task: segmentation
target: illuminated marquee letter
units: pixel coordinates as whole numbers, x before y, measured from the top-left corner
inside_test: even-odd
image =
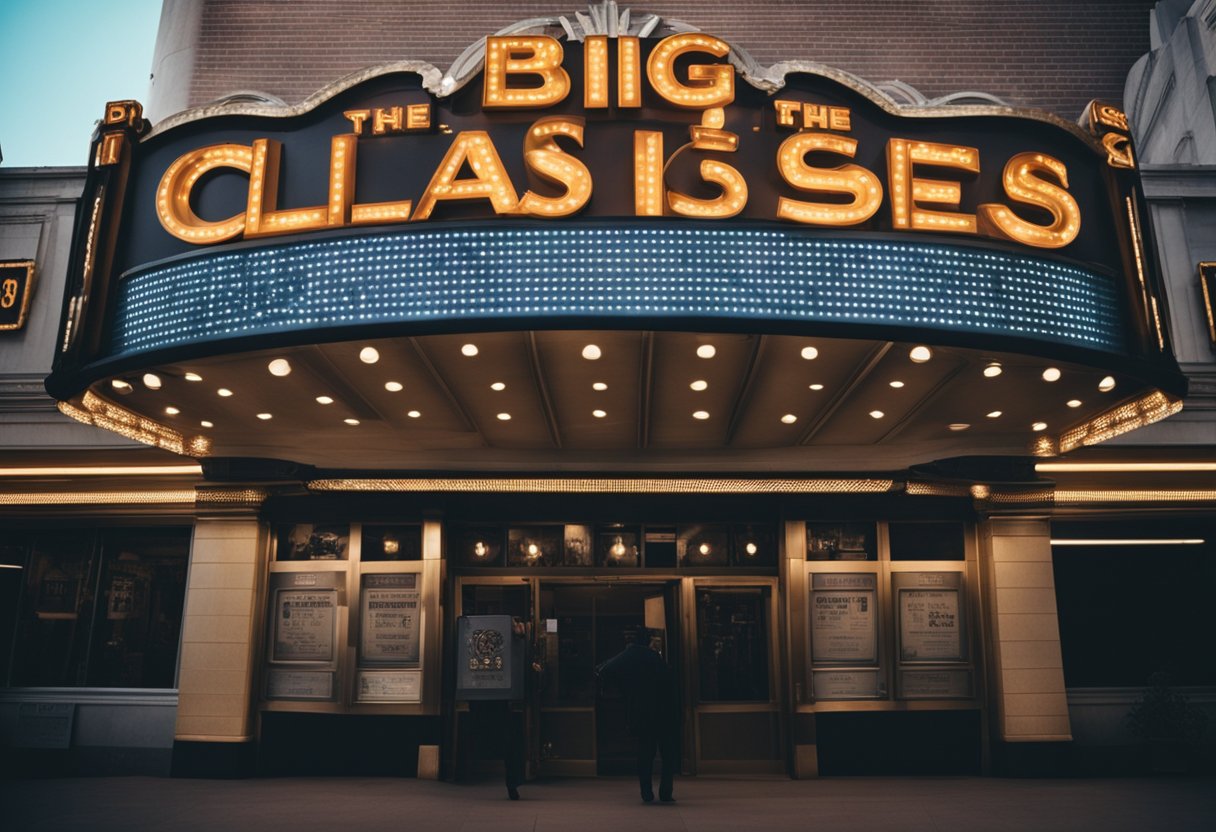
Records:
[[[328,224],[328,206],[318,206],[307,208],[277,210],[278,185],[281,159],[281,145],[278,141],[269,139],[254,140],[246,219],[245,237],[250,238],[279,235],[323,228]]]
[[[978,207],[980,227],[985,234],[1010,239],[1023,244],[1043,248],[1060,248],[1072,242],[1079,233],[1081,222],[1080,210],[1074,198],[1064,189],[1068,187],[1067,169],[1062,162],[1043,153],[1018,153],[1010,159],[1003,171],[1004,190],[1012,200],[1041,208],[1052,215],[1052,223],[1047,226],[1026,222],[1002,204],[982,204]],[[1062,184],[1062,188],[1043,178],[1042,173],[1053,176]]]
[[[916,163],[960,169],[972,173],[979,173],[979,154],[976,148],[893,138],[888,141],[887,150],[893,226],[897,229],[944,231],[976,234],[976,216],[963,213],[920,209],[917,203],[924,202],[946,205],[958,206],[961,200],[961,187],[958,182],[914,178],[913,167]]]
[[[554,105],[565,99],[571,89],[570,77],[561,66],[564,52],[561,45],[556,39],[546,36],[505,36],[501,37],[487,37],[484,78],[483,108],[541,108]],[[509,87],[507,82],[510,75],[525,75],[538,76],[542,82],[540,86],[524,88]]]
[[[584,41],[585,87],[584,92],[584,109],[607,108],[609,101],[609,91],[608,38],[602,35],[588,35]]]
[[[853,200],[848,203],[817,203],[779,197],[777,213],[779,218],[807,224],[830,226],[854,225],[867,221],[879,210],[883,195],[882,185],[874,173],[861,166],[849,163],[832,168],[814,167],[806,164],[805,155],[814,151],[826,151],[853,158],[858,142],[851,138],[811,132],[792,135],[783,142],[778,151],[778,168],[783,179],[797,189],[812,192],[851,195]]]
[[[720,219],[732,217],[740,213],[746,205],[748,194],[747,183],[737,169],[722,162],[707,159],[700,162],[700,173],[703,180],[718,185],[723,191],[718,197],[711,199],[700,199],[672,191],[667,194],[668,204],[673,212],[679,215],[697,218]]]
[[[734,100],[734,68],[728,64],[694,64],[688,67],[689,81],[700,82],[695,86],[682,83],[675,77],[675,65],[678,58],[691,52],[704,53],[723,58],[731,51],[729,45],[714,36],[697,33],[681,33],[664,38],[653,50],[647,64],[647,74],[652,86],[666,101],[678,107],[700,109],[723,107]]]
[[[634,133],[635,216],[663,216],[664,186],[663,180],[664,152],[663,133],[656,131],[638,131]]]
[[[251,172],[253,154],[250,147],[236,144],[221,144],[198,149],[183,155],[172,163],[160,180],[157,192],[157,215],[162,225],[169,234],[183,241],[196,244],[222,242],[239,236],[246,227],[245,211],[220,221],[208,222],[198,217],[190,206],[193,185],[205,174],[218,168],[230,168],[247,173]]]
[[[525,140],[524,156],[527,167],[543,179],[565,187],[565,193],[557,197],[545,197],[528,190],[518,204],[518,213],[549,217],[562,217],[571,215],[584,208],[592,193],[592,179],[589,171],[581,161],[565,153],[555,141],[558,135],[569,136],[581,147],[583,143],[585,119],[572,117],[554,117],[539,120],[532,125]]]
[[[518,197],[493,143],[485,131],[463,131],[458,133],[419,201],[413,220],[427,220],[439,201],[489,199],[496,214],[512,214],[518,203]],[[456,179],[466,161],[475,175],[473,179]]]

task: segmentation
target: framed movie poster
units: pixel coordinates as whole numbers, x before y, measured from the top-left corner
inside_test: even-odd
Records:
[[[901,662],[962,662],[967,660],[964,618],[962,575],[956,572],[933,573],[897,573],[892,577],[896,587],[896,613],[898,620],[899,657]]]
[[[280,589],[276,590],[273,610],[273,637],[271,655],[271,662],[330,662],[334,661],[338,594],[335,589]]]
[[[360,627],[360,662],[403,666],[418,665],[420,654],[421,608],[417,573],[396,573],[392,574],[367,574],[362,576]]]
[[[812,658],[814,664],[874,665],[878,662],[877,576],[871,573],[852,574],[834,573],[820,573],[812,576],[810,607]]]

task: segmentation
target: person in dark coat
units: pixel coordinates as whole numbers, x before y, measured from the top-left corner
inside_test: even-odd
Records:
[[[653,765],[656,749],[661,755],[660,801],[667,803],[674,802],[673,781],[679,758],[679,712],[674,679],[663,657],[650,647],[650,631],[642,626],[635,634],[634,641],[619,654],[600,665],[598,674],[603,686],[620,690],[625,700],[627,721],[637,738],[637,770],[642,800],[648,803],[654,801],[653,780]]]

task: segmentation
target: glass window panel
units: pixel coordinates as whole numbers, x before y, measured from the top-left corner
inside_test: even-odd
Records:
[[[770,592],[768,587],[700,588],[696,592],[700,687],[700,701],[769,701],[769,687],[768,640],[767,615]]]
[[[277,559],[281,561],[302,560],[344,560],[348,559],[349,525],[343,524],[314,524],[303,523],[283,527],[279,530]]]
[[[597,564],[606,567],[636,567],[640,565],[640,535],[637,527],[611,524],[599,527],[597,534]]]
[[[513,527],[509,529],[507,559],[508,566],[542,567],[560,565],[564,543],[563,526],[530,526],[528,527]]]
[[[23,584],[29,564],[30,541],[29,536],[18,532],[5,532],[5,542],[0,542],[0,687],[10,684],[10,677],[12,653],[17,626]]]
[[[930,560],[965,561],[964,532],[963,524],[954,522],[891,522],[889,526],[890,555],[893,561]]]
[[[732,530],[734,536],[733,555],[733,565],[744,567],[759,566],[775,566],[777,562],[777,549],[774,531],[770,526],[761,524],[733,525]]]
[[[875,523],[827,523],[813,522],[807,524],[806,530],[807,550],[807,559],[815,561],[856,560],[877,561]]]
[[[565,525],[564,530],[564,539],[562,564],[566,566],[584,567],[593,565],[593,554],[592,531],[591,527],[586,525]]]
[[[422,559],[422,542],[421,527],[417,525],[363,525],[361,557],[363,561],[414,561]]]
[[[726,567],[729,562],[729,547],[730,537],[728,526],[721,524],[689,524],[680,526],[677,547],[680,564],[686,567]]]
[[[93,608],[95,533],[91,530],[33,533],[29,567],[26,571],[22,614],[18,624],[11,682],[17,686],[70,686],[84,684],[86,680],[88,633]]]
[[[456,550],[456,561],[465,566],[502,566],[502,545],[505,531],[499,526],[469,526],[454,529],[451,539],[454,543]]]

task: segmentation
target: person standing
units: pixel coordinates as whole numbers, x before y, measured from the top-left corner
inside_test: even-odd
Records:
[[[635,633],[633,641],[621,652],[598,667],[597,672],[604,686],[620,690],[625,700],[627,721],[637,738],[637,771],[642,800],[647,803],[654,802],[653,765],[656,749],[661,756],[660,802],[673,803],[674,776],[679,756],[679,713],[675,682],[664,658],[650,647],[650,630],[641,626]]]

